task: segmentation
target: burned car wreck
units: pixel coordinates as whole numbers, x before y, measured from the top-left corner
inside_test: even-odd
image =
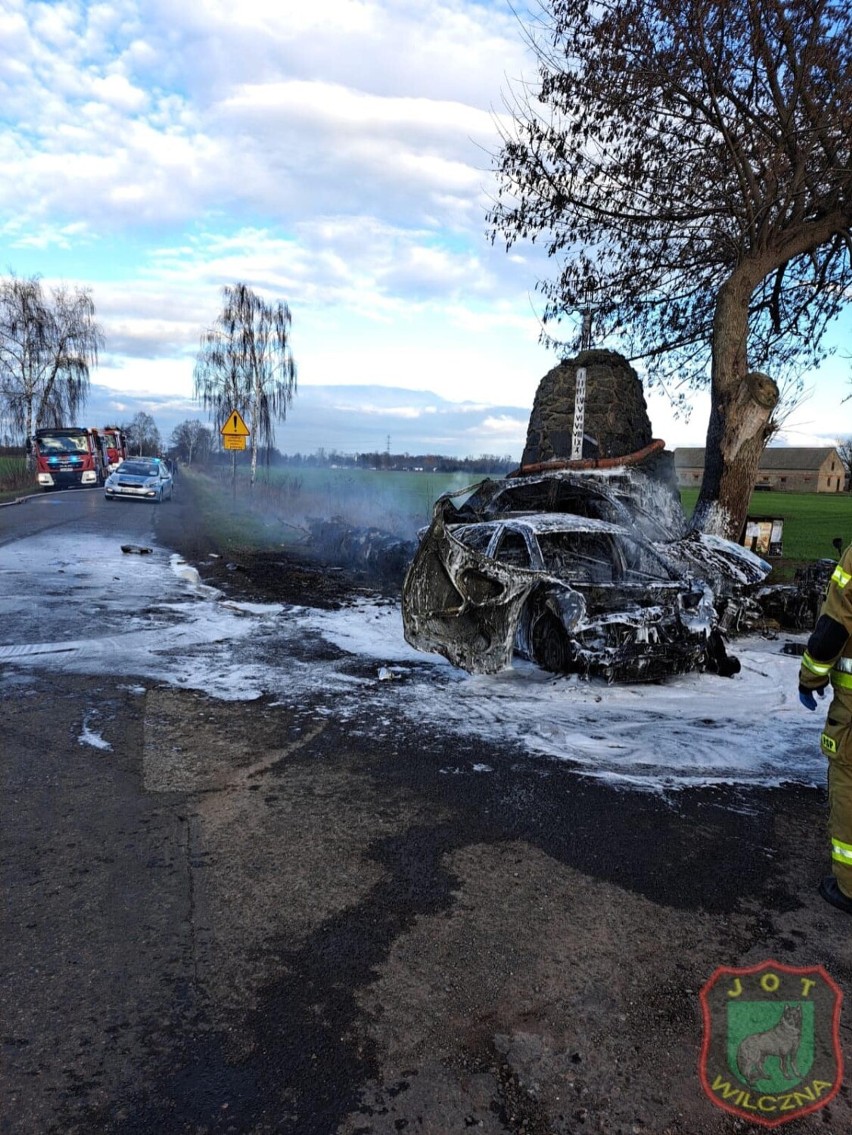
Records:
[[[720,538],[689,531],[678,498],[669,485],[638,469],[619,468],[549,471],[485,482],[436,501],[430,526],[423,533],[403,585],[403,621],[406,640],[420,650],[439,653],[469,672],[493,673],[510,665],[514,653],[550,671],[602,677],[610,681],[645,681],[707,667],[731,675],[740,665],[726,655],[722,631],[750,601],[748,593],[768,575],[771,566],[743,547]]]

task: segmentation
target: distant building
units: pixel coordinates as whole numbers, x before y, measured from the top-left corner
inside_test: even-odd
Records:
[[[845,468],[836,448],[772,447],[764,450],[759,465],[756,489],[796,492],[834,493],[844,491],[846,477]],[[675,468],[679,488],[700,487],[704,472],[705,448],[677,448],[674,453]]]

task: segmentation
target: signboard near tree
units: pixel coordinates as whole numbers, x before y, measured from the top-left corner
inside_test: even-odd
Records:
[[[274,422],[285,419],[295,391],[296,371],[290,348],[290,310],[284,302],[267,303],[246,285],[240,283],[222,288],[223,306],[213,326],[203,334],[194,373],[195,393],[219,426],[224,447],[234,452],[233,474],[236,478],[236,451],[246,447],[246,439],[250,438],[251,461],[250,484],[254,485],[257,469],[258,445],[274,445]],[[252,422],[251,432],[245,425],[243,414]],[[241,437],[244,445],[238,446],[237,439]]]
[[[244,451],[246,447],[246,439],[250,436],[250,432],[238,411],[232,409],[228,414],[220,430],[223,442],[224,449],[231,451]],[[232,495],[235,501],[236,495],[236,453],[234,452],[232,458]]]
[[[238,411],[232,410],[229,414],[220,431],[223,441],[223,445],[226,450],[246,450],[246,440],[250,435],[250,431]]]

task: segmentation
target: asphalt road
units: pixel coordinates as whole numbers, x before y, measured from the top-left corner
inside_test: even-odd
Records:
[[[120,648],[123,625],[159,627],[176,615],[148,593],[132,608],[133,575],[118,543],[130,538],[164,560],[192,525],[186,504],[105,503],[97,491],[45,496],[0,511],[0,646],[29,648],[26,657],[0,653],[2,883],[0,1125],[2,1135],[199,1135],[210,1132],[377,1135],[407,1132],[723,1134],[747,1126],[707,1101],[697,1075],[703,1028],[698,992],[719,965],[747,966],[772,958],[789,966],[823,966],[845,992],[852,988],[851,922],[819,900],[815,887],[826,865],[824,791],[813,789],[693,789],[668,797],[613,788],[526,752],[420,728],[407,717],[377,723],[372,710],[339,719],[335,694],[321,685],[291,701],[266,695],[242,701],[156,679],[156,665],[134,680],[88,665],[79,641],[97,625]],[[846,1085],[832,1103],[790,1126],[796,1132],[848,1133],[852,1112]],[[286,645],[307,668],[324,647],[307,640]],[[79,545],[79,560],[50,558],[51,540]],[[482,762],[491,775],[447,775],[448,762],[467,770]],[[237,643],[192,648],[239,652]]]

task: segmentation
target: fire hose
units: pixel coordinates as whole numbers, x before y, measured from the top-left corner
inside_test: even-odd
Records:
[[[613,457],[551,460],[522,466],[506,475],[509,477],[518,477],[553,471],[568,470],[606,469],[639,464],[655,453],[662,451],[665,447],[665,440],[655,439],[646,446],[630,454]]]

